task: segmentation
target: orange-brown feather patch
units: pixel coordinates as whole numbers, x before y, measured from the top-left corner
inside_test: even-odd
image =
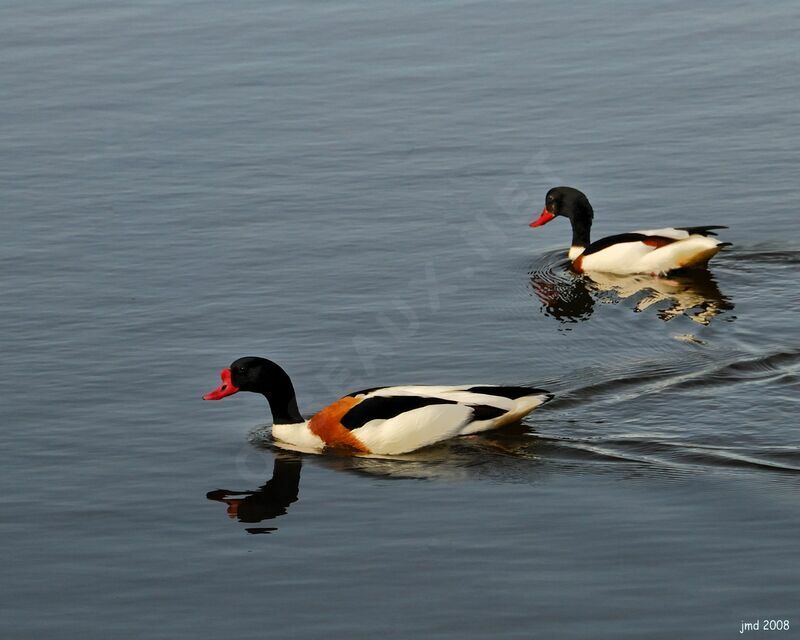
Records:
[[[308,425],[310,430],[324,441],[327,447],[352,449],[361,453],[369,453],[369,449],[349,430],[341,424],[342,417],[354,406],[362,400],[350,396],[346,396],[321,410],[310,419]]]
[[[647,245],[657,248],[665,246],[672,243],[676,241],[675,239],[661,236],[647,236],[642,242]]]
[[[580,255],[572,262],[572,266],[574,270],[578,273],[582,273],[583,271],[582,263],[584,255]]]

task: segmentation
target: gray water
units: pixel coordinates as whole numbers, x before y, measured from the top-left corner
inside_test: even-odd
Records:
[[[507,638],[725,638],[738,636],[743,621],[790,620],[792,638],[800,624],[797,402],[800,370],[797,200],[800,7],[795,2],[745,3],[308,2],[10,2],[0,8],[0,178],[3,224],[0,332],[3,379],[0,625],[2,638]],[[291,373],[306,415],[353,389],[393,383],[534,383],[558,395],[518,427],[444,444],[394,460],[286,454],[270,444],[266,404],[251,394],[205,404],[199,397],[217,384],[219,370],[239,355],[268,355]],[[549,188],[559,183],[580,187],[596,207],[596,237],[638,228],[726,223],[721,238],[733,243],[704,275],[600,283],[570,274],[563,260],[570,233],[564,221],[529,230]]]

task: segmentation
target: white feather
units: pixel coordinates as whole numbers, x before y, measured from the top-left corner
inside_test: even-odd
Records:
[[[322,450],[325,446],[324,441],[310,430],[308,426],[308,421],[303,423],[289,424],[273,424],[272,431],[273,438],[282,442],[287,443],[304,450],[310,450],[315,451]]]
[[[616,243],[600,251],[581,256],[581,268],[585,271],[600,271],[608,273],[637,273],[639,262],[655,249],[639,241]]]
[[[439,397],[443,397],[452,392],[462,391],[476,385],[441,386],[433,385],[402,385],[398,386],[384,387],[367,393],[363,395],[364,398],[377,397],[404,396]]]
[[[488,388],[496,385],[474,385],[444,386],[422,385],[389,387],[376,390],[365,395],[364,400],[373,397],[412,396],[419,397],[434,397],[465,404],[483,404],[509,410],[513,407],[513,401],[503,396],[495,395],[488,392],[480,393],[470,392],[466,390],[477,386]]]
[[[720,250],[721,242],[713,238],[697,235],[690,235],[684,240],[680,240],[656,249],[642,259],[636,270],[647,273],[662,274],[675,269],[692,266],[697,263],[707,262],[710,258]]]
[[[651,236],[660,236],[679,240],[688,238],[690,236],[689,232],[683,229],[671,228],[663,228],[659,229],[641,230],[632,232],[635,233]]]
[[[374,420],[351,432],[373,453],[395,455],[415,450],[458,435],[472,416],[472,410],[467,406],[456,404],[435,404],[408,411],[388,420]]]
[[[568,254],[569,260],[575,260],[579,256],[585,251],[585,247],[572,245],[569,250]]]
[[[691,234],[675,229],[664,229],[645,232],[637,232],[672,237],[661,232],[672,231],[685,234],[685,238],[660,247],[654,247],[639,241],[617,243],[595,253],[584,255],[581,261],[582,271],[593,271],[624,275],[629,274],[644,273],[657,275],[666,273],[673,270],[704,263],[720,250],[721,242],[713,238],[695,234]]]

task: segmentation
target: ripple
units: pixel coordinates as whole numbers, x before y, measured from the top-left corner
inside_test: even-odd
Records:
[[[743,249],[724,253],[723,263],[762,263],[782,265],[795,265],[800,264],[800,250],[778,250],[761,249],[755,248]]]
[[[709,368],[708,357],[704,352],[691,352],[683,355],[680,359],[654,358],[633,363],[623,362],[614,367],[593,368],[574,374],[573,379],[579,380],[578,384],[559,393],[547,406],[550,410],[605,401],[610,399],[617,403],[675,386],[688,377],[700,375]],[[589,381],[583,384],[582,380]]]
[[[736,384],[757,381],[765,381],[778,382],[782,384],[792,384],[798,381],[796,370],[800,367],[800,350],[789,350],[776,352],[755,357],[742,358],[710,366],[704,370],[676,383],[676,388],[687,387],[704,387]]]
[[[571,453],[577,450],[597,461],[637,463],[643,463],[657,466],[676,467],[701,471],[705,468],[744,469],[792,474],[800,473],[800,447],[770,447],[750,448],[745,450],[686,442],[636,438],[611,438],[587,439],[555,437],[546,437],[555,449],[561,448]]]

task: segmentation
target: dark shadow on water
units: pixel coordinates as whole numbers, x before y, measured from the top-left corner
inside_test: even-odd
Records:
[[[589,320],[598,309],[607,304],[632,303],[632,311],[639,313],[653,308],[657,317],[666,322],[680,316],[684,316],[699,324],[706,325],[719,316],[734,309],[734,303],[721,292],[713,274],[705,269],[688,270],[661,277],[642,275],[623,276],[603,273],[577,274],[570,269],[568,261],[553,260],[554,256],[550,254],[542,262],[534,266],[529,273],[531,290],[541,303],[541,312],[546,316],[554,318],[563,324]]]
[[[389,457],[354,456],[332,452],[321,455],[287,451],[277,446],[268,434],[269,430],[260,429],[254,433],[251,441],[257,453],[274,457],[272,477],[255,490],[216,489],[206,494],[207,499],[226,505],[226,513],[229,518],[245,524],[256,524],[286,515],[291,505],[299,499],[300,477],[303,464],[312,464],[335,471],[382,479],[404,479],[454,481],[487,478],[497,481],[531,481],[541,472],[538,464],[537,441],[527,426],[518,423],[488,435],[464,437],[448,441],[405,455]],[[246,527],[249,534],[273,533],[278,527]]]
[[[301,456],[280,452],[275,454],[272,477],[256,490],[239,491],[223,489],[217,489],[206,493],[207,499],[226,504],[228,517],[243,523],[257,523],[285,515],[290,505],[298,500],[299,486],[302,463]],[[248,527],[247,532],[252,534],[269,533],[277,529],[273,527]]]

